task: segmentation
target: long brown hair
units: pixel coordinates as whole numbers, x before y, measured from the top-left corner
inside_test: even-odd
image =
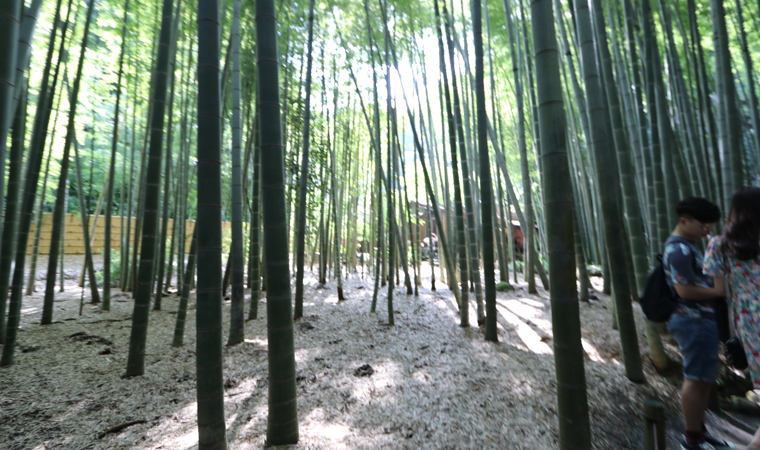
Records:
[[[749,186],[740,189],[732,196],[731,208],[724,232],[726,243],[733,251],[737,259],[744,261],[756,259],[760,254],[760,187]]]

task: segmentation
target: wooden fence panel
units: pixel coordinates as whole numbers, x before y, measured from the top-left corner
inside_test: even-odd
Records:
[[[73,214],[67,214],[65,220],[64,247],[64,255],[85,255],[85,249],[80,216]],[[52,213],[43,214],[39,253],[45,255],[49,254],[52,229]],[[111,223],[111,251],[120,251],[121,243],[121,227],[123,221],[126,232],[126,220],[122,220],[122,216],[112,216]],[[98,219],[93,241],[92,250],[94,254],[102,254],[105,240],[104,216]],[[186,251],[189,252],[192,234],[196,221],[186,221]],[[30,237],[27,247],[27,255],[32,253],[35,224],[31,224]],[[130,247],[133,242],[136,222],[136,218],[131,218],[130,233]],[[90,238],[93,239],[93,228],[95,224],[95,217],[90,215],[89,222]],[[230,232],[231,226],[230,222],[223,222],[223,232],[226,237]],[[169,219],[168,231],[169,239],[172,235],[173,220]]]

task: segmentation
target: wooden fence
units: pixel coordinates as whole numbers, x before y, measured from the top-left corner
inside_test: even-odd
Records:
[[[68,214],[65,218],[64,253],[68,255],[85,255],[85,243],[83,238],[81,216],[77,214]],[[133,244],[136,223],[136,219],[132,218],[123,221],[121,216],[112,216],[111,223],[111,250],[120,251],[122,221],[124,224],[124,230],[126,234],[127,220],[131,220],[129,245]],[[89,216],[89,228],[93,254],[102,254],[105,240],[105,220],[102,216],[98,218],[93,238],[93,228],[95,224],[95,216]],[[53,213],[45,213],[43,217],[41,230],[39,254],[49,255]],[[186,251],[189,251],[195,221],[186,221]],[[33,238],[35,231],[35,227],[32,223],[27,248],[27,254],[32,254]],[[228,237],[231,228],[229,222],[223,222],[223,236]],[[172,237],[173,219],[168,220],[168,236]]]

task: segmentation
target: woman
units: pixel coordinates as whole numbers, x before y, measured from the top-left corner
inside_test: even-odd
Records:
[[[714,237],[710,240],[704,261],[704,273],[715,277],[716,287],[725,283],[728,301],[735,329],[744,346],[755,389],[760,389],[760,187],[744,187],[733,195],[729,216],[722,235]],[[747,448],[747,450],[760,450],[760,428]]]

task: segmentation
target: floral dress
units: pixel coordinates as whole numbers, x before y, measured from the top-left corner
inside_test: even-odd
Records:
[[[760,389],[760,257],[750,261],[740,261],[728,250],[724,258],[723,236],[715,236],[710,240],[704,261],[704,272],[715,277],[725,277],[729,291],[728,301],[735,329],[744,346],[751,375],[756,389]]]

